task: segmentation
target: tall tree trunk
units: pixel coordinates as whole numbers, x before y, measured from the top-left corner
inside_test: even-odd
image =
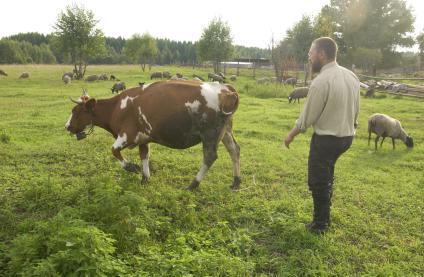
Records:
[[[82,72],[82,78],[84,78],[86,71],[87,63],[84,63],[84,68]]]
[[[85,63],[83,64],[80,60],[80,62],[74,64],[74,71],[75,77],[78,81],[79,80],[83,79],[85,72],[86,68],[86,64]],[[83,70],[83,65],[84,65],[84,69]]]
[[[305,77],[304,82],[304,86],[308,85],[307,84],[307,82],[309,75],[310,72],[309,67],[309,63],[305,63],[304,66],[304,75]]]

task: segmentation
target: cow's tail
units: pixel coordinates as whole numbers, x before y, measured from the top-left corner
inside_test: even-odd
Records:
[[[220,94],[220,111],[225,115],[231,115],[237,110],[239,103],[239,96],[235,89],[230,85],[227,84],[226,86],[229,90],[222,90]]]

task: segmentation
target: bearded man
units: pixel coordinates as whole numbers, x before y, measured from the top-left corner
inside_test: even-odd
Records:
[[[298,134],[305,132],[308,127],[312,126],[314,131],[311,139],[308,163],[308,187],[312,194],[314,210],[312,222],[306,225],[307,229],[312,233],[321,234],[327,231],[330,225],[330,210],[334,179],[334,170],[337,159],[351,146],[357,123],[359,108],[359,98],[360,82],[353,72],[337,64],[336,60],[337,52],[337,43],[329,37],[322,37],[313,41],[308,54],[312,72],[318,74],[311,83],[304,108],[293,128],[284,139],[284,143],[287,149]]]

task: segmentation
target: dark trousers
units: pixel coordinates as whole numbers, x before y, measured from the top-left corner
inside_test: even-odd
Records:
[[[336,161],[344,152],[348,150],[352,143],[353,136],[343,137],[337,137],[329,135],[318,135],[314,133],[310,143],[310,149],[308,163],[308,183],[309,189],[313,192],[331,192],[334,179],[334,170]]]

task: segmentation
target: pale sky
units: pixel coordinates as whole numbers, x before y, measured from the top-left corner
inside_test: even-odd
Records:
[[[214,17],[219,17],[230,26],[234,44],[267,48],[273,35],[276,40],[281,40],[289,29],[305,15],[316,16],[323,5],[328,4],[331,0],[256,0],[238,1],[224,0],[151,0],[146,1],[114,0],[76,0],[72,1],[62,0],[5,0],[0,3],[1,12],[0,21],[0,38],[22,32],[37,32],[47,34],[53,31],[53,26],[57,19],[57,15],[68,5],[75,3],[94,12],[95,18],[99,20],[98,26],[106,36],[130,38],[132,34],[148,32],[154,37],[182,41],[195,41],[199,39],[203,30]],[[424,13],[424,0],[407,0],[407,5],[412,7],[416,18],[415,25],[415,35],[424,30],[424,16],[419,16],[419,12]]]

